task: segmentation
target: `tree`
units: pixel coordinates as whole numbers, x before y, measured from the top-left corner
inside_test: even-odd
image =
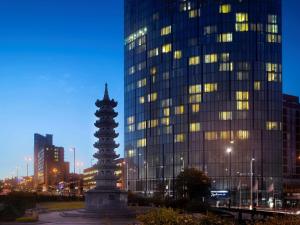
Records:
[[[209,196],[210,194],[211,182],[209,177],[203,172],[194,168],[189,168],[187,169],[186,169],[177,176],[175,184],[175,189],[176,193],[179,198],[184,198],[188,200],[195,199],[205,198]]]

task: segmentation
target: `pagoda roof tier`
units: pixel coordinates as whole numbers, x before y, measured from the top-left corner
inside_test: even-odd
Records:
[[[112,149],[112,150],[119,147],[119,144],[113,143],[114,142],[108,143],[104,143],[96,142],[94,145],[95,148],[102,149]]]
[[[110,106],[114,108],[117,106],[117,102],[113,99],[109,100],[111,99],[104,99],[102,100],[97,100],[95,104],[96,106],[100,108],[104,106]]]
[[[102,109],[98,110],[97,110],[95,114],[95,116],[99,118],[100,117],[105,116],[109,116],[113,117],[113,118],[118,116],[118,113],[112,110]]]
[[[96,164],[96,168],[99,170],[108,170],[106,171],[116,170],[118,167],[117,166],[112,164],[108,165]]]
[[[105,153],[107,152],[103,153],[98,152],[93,155],[93,156],[98,159],[108,159],[112,158],[115,159],[119,157],[118,155],[113,152],[111,153]]]
[[[118,122],[117,124],[116,122],[112,120],[107,120],[109,121],[102,119],[104,120],[97,120],[94,125],[98,128],[104,128],[102,127],[112,128],[116,128],[118,126]]]
[[[95,137],[99,138],[103,138],[103,137],[107,138],[112,137],[110,138],[115,138],[119,136],[120,135],[113,130],[109,132],[110,131],[102,130],[98,130],[100,131],[96,131],[94,135]]]

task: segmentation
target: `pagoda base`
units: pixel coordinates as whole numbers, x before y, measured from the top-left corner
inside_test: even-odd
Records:
[[[85,193],[85,211],[89,214],[93,214],[98,216],[99,217],[106,217],[110,216],[119,217],[130,217],[135,215],[128,209],[127,202],[128,199],[127,192],[119,190],[120,189],[110,190],[93,189]]]

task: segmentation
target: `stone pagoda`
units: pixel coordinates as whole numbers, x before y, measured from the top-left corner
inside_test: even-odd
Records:
[[[98,170],[98,174],[95,177],[96,183],[96,187],[86,193],[85,197],[86,211],[96,213],[100,216],[109,216],[128,215],[129,211],[127,208],[127,192],[120,190],[117,186],[117,182],[118,178],[115,174],[116,168],[117,170],[116,159],[120,156],[115,153],[115,149],[119,146],[114,139],[119,135],[115,132],[115,128],[119,125],[114,121],[118,114],[114,109],[117,105],[117,103],[114,99],[110,99],[106,83],[105,88],[104,96],[102,100],[97,100],[95,103],[98,109],[95,114],[98,119],[95,123],[97,130],[94,135],[98,139],[94,146],[98,151],[93,156],[98,160],[94,167]]]

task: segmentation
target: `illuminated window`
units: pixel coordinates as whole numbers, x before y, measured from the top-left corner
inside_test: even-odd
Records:
[[[237,80],[249,80],[249,72],[237,72]]]
[[[219,9],[219,13],[224,14],[230,13],[231,11],[231,5],[229,4],[223,4],[221,5],[220,5]]]
[[[163,111],[164,116],[170,116],[170,108],[164,108]]]
[[[185,137],[184,134],[176,134],[174,137],[174,141],[175,143],[184,142]]]
[[[140,71],[146,68],[146,62],[142,62],[143,63],[139,63],[137,66],[137,70]]]
[[[150,74],[153,75],[155,75],[157,72],[157,68],[156,67],[152,67],[150,70]]]
[[[231,138],[230,131],[221,131],[220,134],[220,139],[225,140],[230,140]]]
[[[278,79],[278,74],[276,73],[268,73],[268,81],[271,82],[276,82],[280,79]]]
[[[254,90],[258,91],[261,90],[261,82],[259,81],[255,81],[254,84]]]
[[[131,75],[135,73],[135,66],[131,66],[133,67],[130,67],[128,71],[129,75]]]
[[[156,56],[160,55],[159,54],[159,49],[157,48],[150,50],[148,55],[149,57],[150,58]]]
[[[165,99],[161,100],[161,106],[164,107],[168,107],[172,106],[172,99],[170,98]]]
[[[281,72],[281,66],[280,64],[270,63],[266,63],[266,71],[269,72]]]
[[[172,132],[172,126],[167,126],[163,128],[163,132],[166,134],[171,134]]]
[[[182,57],[182,52],[179,50],[178,50],[174,52],[174,59],[181,59]]]
[[[237,101],[237,110],[249,110],[249,102],[247,101]]]
[[[198,104],[192,104],[192,112],[195,113],[199,112],[200,110],[200,105]]]
[[[126,152],[128,152],[128,156],[131,157],[135,156],[135,150],[134,149],[130,149]]]
[[[248,22],[248,13],[236,13],[236,22]]]
[[[200,123],[190,123],[190,124],[189,128],[190,132],[199,132],[200,130]]]
[[[139,102],[140,104],[144,104],[145,102],[145,98],[146,97],[143,96],[139,97]]]
[[[270,121],[266,122],[266,129],[269,130],[279,130],[278,122],[277,122]]]
[[[190,85],[189,88],[189,94],[194,94],[201,93],[201,84],[197,84],[195,85]]]
[[[157,100],[157,94],[155,91],[154,93],[148,94],[148,102],[153,102]]]
[[[152,119],[154,120],[149,120],[148,123],[148,127],[153,128],[158,126],[158,120],[156,119]]]
[[[228,53],[222,53],[221,56],[220,60],[222,61],[220,62],[229,62],[230,58],[230,54]]]
[[[219,42],[232,42],[233,38],[233,37],[232,33],[222,33],[224,34],[219,34],[217,40]]]
[[[176,106],[175,109],[175,114],[178,115],[185,113],[184,112],[184,106],[182,105],[180,106]]]
[[[200,9],[198,10],[194,9],[196,10],[190,10],[189,13],[189,18],[194,18],[200,16]]]
[[[217,91],[218,87],[217,83],[206,83],[208,84],[204,84],[204,92],[208,93],[211,92]]]
[[[135,120],[135,117],[133,116],[131,116],[127,118],[127,122],[128,126],[129,124],[133,124]]]
[[[134,125],[129,125],[128,128],[128,132],[134,132],[135,130],[135,125],[133,124]]]
[[[232,112],[228,111],[223,111],[225,112],[219,112],[219,119],[222,120],[232,120]]]
[[[172,45],[170,44],[165,44],[167,45],[163,45],[162,48],[162,52],[164,53],[168,53],[172,51]]]
[[[217,140],[218,139],[218,135],[217,132],[205,132],[205,140],[210,140],[208,141]]]
[[[214,63],[218,61],[218,57],[217,54],[208,54],[206,55],[205,56],[205,63]]]
[[[271,34],[267,34],[267,38],[266,36],[267,42],[272,43],[281,43],[282,42],[281,37],[281,35]]]
[[[267,27],[267,32],[270,33],[278,33],[278,25],[274,24],[268,24]]]
[[[207,26],[205,27],[204,28],[204,35],[207,35],[212,34],[217,32],[217,26]]]
[[[236,31],[241,32],[245,32],[249,30],[249,24],[247,23],[248,21],[248,13],[236,13]]]
[[[143,122],[139,122],[137,128],[139,130],[141,130],[146,129],[147,123],[146,125],[146,121],[141,121]]]
[[[268,15],[268,23],[275,24],[277,23],[277,15],[270,15],[272,14]]]
[[[192,56],[194,57],[190,57],[189,60],[189,65],[198,65],[200,62],[200,57],[198,56]]]
[[[173,31],[172,30],[171,24],[170,26],[163,27],[161,30],[161,36],[164,36],[169,34]]]
[[[245,100],[249,100],[249,92],[247,91],[237,91],[236,94],[236,100],[240,100],[244,101]]]
[[[146,147],[147,143],[147,142],[146,138],[142,138],[144,139],[138,139],[137,142],[137,147]]]
[[[220,63],[219,67],[219,71],[222,72],[229,71],[233,71],[234,67],[233,69],[233,63],[232,62],[230,63]]]
[[[245,130],[240,130],[236,132],[236,137],[241,140],[244,140],[249,139],[249,131]]]
[[[189,103],[200,103],[201,101],[201,94],[193,94],[195,95],[190,95],[189,98]]]
[[[144,86],[146,86],[147,80],[145,77],[144,79],[137,81],[137,87],[140,88]]]
[[[161,120],[161,124],[168,126],[170,123],[170,118],[168,117],[163,118]]]

